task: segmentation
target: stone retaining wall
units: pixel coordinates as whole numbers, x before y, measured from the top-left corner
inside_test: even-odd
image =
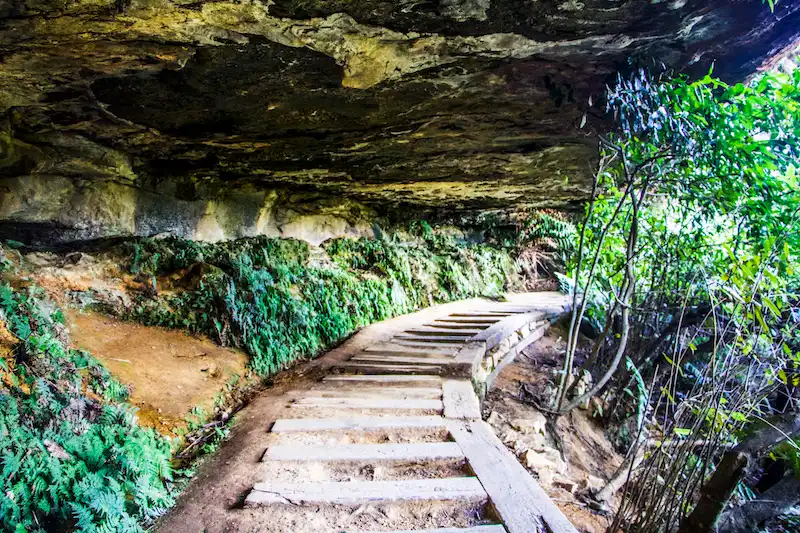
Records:
[[[471,378],[476,391],[482,400],[491,386],[494,379],[505,366],[513,361],[520,352],[544,335],[550,325],[563,316],[568,311],[569,307],[563,300],[551,306],[514,314],[503,319],[484,331],[473,337],[456,356],[456,361],[462,365],[463,373]]]

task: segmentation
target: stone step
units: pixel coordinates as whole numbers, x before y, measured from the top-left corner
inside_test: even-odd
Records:
[[[457,501],[479,503],[486,502],[488,497],[480,482],[475,477],[461,477],[417,480],[367,481],[283,483],[267,482],[256,484],[245,500],[245,506],[321,504],[358,505],[370,502],[383,503],[409,501]]]
[[[270,432],[277,433],[309,432],[320,431],[362,431],[366,432],[393,429],[442,428],[446,427],[446,421],[438,416],[410,416],[406,417],[392,416],[385,417],[358,417],[317,419],[313,418],[301,419],[279,419],[273,425]]]
[[[400,444],[390,443],[367,444],[321,445],[316,446],[292,444],[273,445],[269,447],[264,455],[263,460],[288,461],[405,461],[432,461],[450,459],[464,459],[464,455],[458,445],[453,442],[432,442],[428,443],[404,443]]]
[[[385,533],[506,533],[505,528],[501,525],[483,525],[481,526],[476,526],[468,528],[444,528],[420,530],[408,530],[384,532]],[[381,533],[379,532],[368,532],[371,533]]]
[[[291,403],[292,407],[328,407],[362,409],[406,409],[431,410],[439,412],[443,410],[442,400],[415,399],[391,399],[369,398],[304,398]]]
[[[366,374],[361,374],[357,375],[332,375],[324,377],[322,381],[326,383],[353,383],[358,382],[381,383],[410,383],[414,382],[423,383],[441,383],[441,377],[437,375],[426,375],[422,374],[414,375]]]

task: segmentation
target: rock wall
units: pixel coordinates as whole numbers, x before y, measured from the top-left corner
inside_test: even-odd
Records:
[[[202,241],[216,241],[247,236],[262,235],[298,238],[316,245],[332,237],[351,236],[371,236],[374,212],[350,200],[296,194],[291,196],[275,191],[252,190],[217,191],[213,196],[188,200],[179,199],[175,195],[146,191],[128,184],[105,180],[87,181],[61,176],[36,175],[0,179],[0,237],[35,244],[55,244],[73,241],[122,236],[147,236],[169,234]]]

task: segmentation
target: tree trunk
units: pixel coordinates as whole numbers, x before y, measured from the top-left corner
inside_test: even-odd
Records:
[[[701,488],[698,502],[690,515],[681,522],[678,533],[712,533],[716,524],[730,497],[738,484],[744,477],[750,462],[757,459],[781,442],[800,433],[800,415],[793,413],[787,413],[752,434],[735,448],[725,453],[708,482]]]
[[[756,499],[745,503],[727,512],[721,517],[717,531],[719,533],[732,533],[748,531],[757,531],[764,523],[785,513],[795,506],[800,502],[800,480],[791,472],[771,488],[767,490]]]
[[[700,497],[692,513],[681,523],[678,533],[709,533],[713,531],[714,525],[739,482],[744,478],[748,464],[748,456],[741,452],[733,450],[725,453],[709,481],[702,487]]]

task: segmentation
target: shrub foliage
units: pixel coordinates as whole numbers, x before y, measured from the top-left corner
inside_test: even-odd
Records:
[[[458,233],[435,229],[423,222],[411,224],[409,231],[373,239],[335,239],[314,250],[303,241],[257,237],[210,244],[178,239],[136,239],[111,251],[142,284],[131,308],[123,309],[125,318],[208,334],[223,344],[241,347],[250,353],[252,370],[266,377],[298,358],[312,356],[346,337],[361,326],[435,303],[481,295],[496,296],[518,283],[514,258],[517,244],[490,245],[470,242]],[[172,450],[168,441],[153,431],[137,426],[134,408],[126,402],[128,392],[91,354],[70,348],[61,311],[34,286],[21,289],[5,284],[0,285],[0,467],[3,485],[0,497],[0,530],[14,533],[51,531],[106,532],[139,532],[174,502],[171,468]]]

